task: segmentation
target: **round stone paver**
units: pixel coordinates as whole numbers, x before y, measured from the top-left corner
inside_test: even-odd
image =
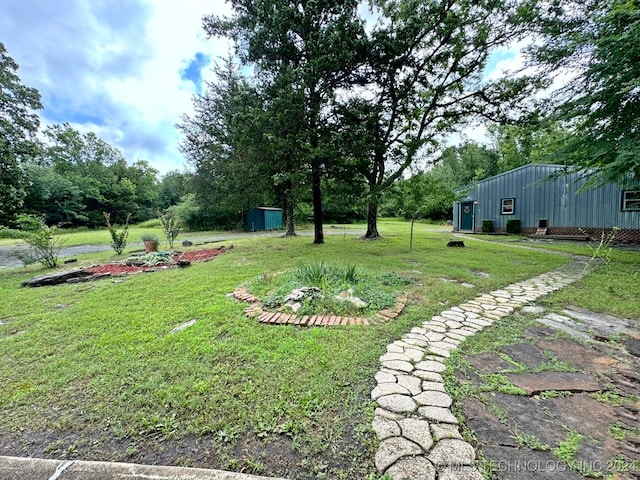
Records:
[[[394,480],[436,480],[436,471],[433,465],[428,460],[421,456],[415,456],[417,457],[402,458],[385,472]]]
[[[453,399],[446,393],[441,373],[446,369],[445,360],[460,342],[519,308],[540,297],[574,282],[586,273],[585,269],[577,269],[571,274],[560,273],[544,274],[524,282],[520,282],[492,292],[482,294],[458,307],[452,307],[422,324],[387,346],[387,353],[380,358],[382,368],[374,377],[378,383],[370,395],[378,402],[372,427],[382,441],[375,456],[376,469],[396,480],[412,479],[439,480],[481,480],[482,476],[473,463],[476,457],[472,446],[463,440],[457,425],[459,420],[449,411]]]
[[[409,396],[397,394],[391,394],[393,395],[388,395],[377,398],[377,402],[380,407],[395,413],[410,413],[416,410],[417,406],[414,400]]]
[[[414,443],[402,437],[393,437],[382,441],[375,455],[375,464],[377,469],[382,472],[399,460],[400,458],[417,455],[423,453],[420,447]]]

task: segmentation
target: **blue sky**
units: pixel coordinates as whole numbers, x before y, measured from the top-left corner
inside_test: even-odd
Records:
[[[175,169],[184,169],[185,161],[178,149],[180,136],[175,127],[183,114],[192,112],[191,100],[211,74],[212,62],[227,55],[230,46],[225,40],[207,39],[202,28],[201,18],[207,14],[226,15],[230,11],[223,0],[0,0],[0,41],[20,67],[18,72],[23,84],[39,89],[44,107],[40,114],[43,125],[66,122],[82,132],[93,132],[122,151],[128,161],[146,160],[162,173]]]
[[[0,41],[20,67],[18,73],[24,85],[39,89],[44,109],[40,114],[43,125],[68,122],[80,132],[92,132],[122,151],[128,161],[146,160],[162,173],[175,169],[183,170],[187,164],[179,151],[180,134],[175,127],[183,114],[192,114],[192,96],[202,91],[203,81],[212,80],[212,64],[228,55],[231,45],[224,39],[207,39],[202,27],[202,16],[209,14],[225,15],[229,13],[229,6],[221,0],[0,0]],[[504,50],[494,56],[484,73],[489,76],[517,61],[515,53]]]

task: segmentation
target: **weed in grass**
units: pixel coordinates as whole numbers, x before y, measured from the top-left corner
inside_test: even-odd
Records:
[[[551,449],[550,446],[542,442],[536,437],[534,435],[524,434],[518,434],[515,438],[517,444],[521,447],[525,447],[532,450],[544,451],[548,451]]]
[[[548,390],[540,393],[540,397],[546,399],[560,398],[565,397],[569,397],[573,395],[573,393],[569,391]]]
[[[523,389],[514,385],[505,375],[491,373],[489,374],[480,374],[480,377],[487,383],[480,388],[481,391],[497,391],[501,393],[512,395],[519,395],[523,396],[527,394]]]
[[[613,390],[603,390],[605,391],[596,392],[589,395],[592,398],[602,403],[615,407],[619,407],[625,404],[633,404],[639,400],[635,397],[626,397],[619,394]]]
[[[570,465],[574,462],[576,455],[578,451],[583,438],[583,435],[573,431],[569,431],[567,438],[564,442],[562,442],[553,450],[553,454],[561,460]]]

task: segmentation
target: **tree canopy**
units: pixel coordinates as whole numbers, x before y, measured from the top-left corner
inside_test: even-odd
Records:
[[[580,165],[598,172],[597,182],[624,181],[630,176],[640,179],[640,61],[640,3],[636,0],[546,0],[541,3],[536,23],[540,40],[531,50],[532,60],[542,68],[542,74],[551,77],[562,71],[574,76],[572,80],[557,91],[550,103],[549,117],[566,123],[574,129],[575,134],[563,149],[580,159]]]
[[[18,65],[7,53],[4,44],[0,43],[0,225],[12,224],[18,209],[22,206],[25,195],[26,179],[23,167],[26,161],[37,156],[39,149],[36,134],[39,127],[39,118],[36,111],[42,108],[39,91],[22,84],[17,73]]]

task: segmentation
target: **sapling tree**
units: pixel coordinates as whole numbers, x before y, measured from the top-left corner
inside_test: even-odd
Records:
[[[107,228],[111,236],[112,241],[111,245],[117,255],[121,255],[127,245],[128,229],[128,224],[131,214],[127,215],[123,228],[119,231],[116,224],[111,224],[110,220],[111,214],[108,212],[102,212],[106,222]]]

